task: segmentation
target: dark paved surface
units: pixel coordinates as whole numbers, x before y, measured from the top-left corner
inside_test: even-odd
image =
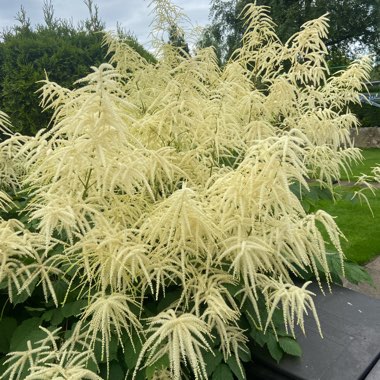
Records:
[[[265,353],[258,354],[257,359],[266,372],[261,374],[254,365],[248,369],[247,379],[264,380],[380,380],[380,363],[378,362],[380,355],[380,301],[342,287],[334,286],[332,294],[328,293],[323,297],[317,285],[313,284],[308,289],[313,291],[318,296],[314,298],[324,336],[323,340],[319,335],[315,322],[311,316],[305,320],[306,337],[299,330],[296,337],[303,350],[302,358],[286,357],[278,364]]]

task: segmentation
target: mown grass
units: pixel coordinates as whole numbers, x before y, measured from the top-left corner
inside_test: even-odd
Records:
[[[342,241],[342,248],[347,258],[360,264],[364,264],[380,254],[380,235],[379,231],[380,223],[380,189],[373,196],[369,191],[367,195],[374,216],[366,203],[362,203],[357,199],[351,200],[355,189],[348,187],[336,187],[337,197],[336,201],[325,199],[319,200],[315,205],[317,209],[323,209],[331,215],[336,217],[336,222],[346,237],[348,241]]]
[[[330,214],[336,217],[336,222],[348,240],[342,242],[343,250],[348,259],[352,260],[360,264],[366,263],[380,254],[380,188],[376,191],[375,196],[368,191],[366,193],[372,209],[373,215],[367,204],[361,202],[357,199],[351,200],[356,188],[341,186],[336,186],[335,190],[337,194],[336,200],[322,199],[318,200],[314,207],[327,211]],[[355,181],[354,177],[363,174],[371,174],[371,168],[380,164],[380,149],[372,148],[374,149],[363,149],[362,152],[364,158],[363,162],[352,166],[352,174],[348,179],[346,174],[342,172],[341,180],[348,180]]]
[[[336,201],[325,199],[319,200],[315,206],[326,211],[330,214],[336,217],[336,222],[348,240],[342,242],[343,250],[348,259],[355,261],[361,265],[380,255],[380,189],[378,189],[374,195],[367,191],[366,193],[372,209],[373,215],[367,204],[361,202],[357,199],[351,199],[355,189],[350,187],[337,186],[335,189],[338,196]],[[363,174],[371,174],[372,167],[380,164],[380,149],[376,148],[364,149],[362,151],[364,158],[363,162],[352,166],[352,175],[349,179],[343,172],[341,176],[341,180],[355,180],[354,177]]]
[[[362,174],[367,174],[367,175],[371,174],[371,168],[375,166],[380,165],[380,148],[370,148],[368,149],[362,149],[362,155],[364,156],[364,160],[360,163],[352,165],[351,170],[352,168],[352,173],[348,178],[347,174],[342,171],[341,176],[341,180],[346,180],[355,181],[355,177],[359,176]]]

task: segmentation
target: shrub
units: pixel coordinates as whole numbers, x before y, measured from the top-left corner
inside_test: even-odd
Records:
[[[106,50],[102,45],[102,30],[104,26],[98,18],[92,21],[95,25],[87,21],[87,28],[74,26],[66,20],[46,20],[47,14],[44,10],[46,25],[39,25],[34,29],[29,25],[22,25],[4,33],[3,39],[0,43],[0,89],[2,96],[0,100],[0,108],[14,120],[13,124],[14,130],[23,134],[34,135],[42,128],[46,128],[52,115],[49,111],[42,114],[37,93],[41,81],[48,75],[50,80],[66,87],[72,87],[72,83],[86,75],[92,65],[99,65],[105,60]],[[124,33],[125,41],[147,59],[154,62],[154,57],[139,44],[134,37]]]
[[[349,68],[328,80],[322,39],[327,35],[326,17],[309,22],[284,46],[277,37],[265,7],[246,6],[247,29],[242,46],[223,70],[218,67],[214,50],[207,48],[185,57],[173,46],[162,44],[157,64],[149,63],[126,44],[110,36],[105,38],[113,57],[80,81],[73,91],[46,80],[41,90],[43,106],[53,111],[53,127],[30,138],[12,135],[0,147],[25,166],[19,170],[3,165],[19,174],[14,204],[2,193],[3,217],[1,224],[0,278],[3,300],[14,304],[17,318],[8,302],[3,308],[0,351],[7,354],[3,379],[71,378],[75,379],[124,378],[179,378],[193,375],[197,380],[222,373],[225,378],[245,378],[242,362],[250,359],[249,336],[258,344],[265,345],[278,361],[284,352],[299,356],[300,350],[293,337],[296,327],[304,328],[304,313],[311,312],[320,326],[307,281],[298,287],[293,280],[312,270],[318,282],[332,283],[328,255],[320,229],[325,229],[344,263],[340,243],[341,234],[332,217],[323,211],[307,214],[293,188],[308,190],[308,176],[316,177],[322,186],[331,187],[341,168],[360,157],[359,151],[350,147],[349,129],[356,121],[346,104],[359,101],[358,93],[370,67],[367,58],[352,64]],[[167,2],[155,2],[161,18],[177,16],[176,8],[163,8]]]

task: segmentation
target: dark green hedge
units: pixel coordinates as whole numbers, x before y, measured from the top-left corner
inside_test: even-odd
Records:
[[[101,46],[103,33],[97,33],[73,27],[65,23],[44,27],[40,26],[33,30],[29,27],[17,28],[4,34],[0,47],[0,109],[9,115],[16,131],[29,135],[35,134],[39,129],[47,127],[51,116],[50,112],[41,113],[40,102],[38,91],[41,85],[38,81],[45,79],[45,70],[51,80],[67,88],[71,88],[74,81],[88,74],[91,66],[96,66],[107,60],[105,48]],[[154,60],[153,56],[142,47],[133,37],[130,41],[131,46],[150,61]]]
[[[360,122],[362,128],[363,127],[380,127],[380,108],[367,104],[363,104],[361,105],[355,105],[351,106],[351,110],[356,114]]]

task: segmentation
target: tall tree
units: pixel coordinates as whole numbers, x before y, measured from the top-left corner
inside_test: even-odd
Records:
[[[257,5],[265,5],[271,7],[271,16],[278,26],[278,37],[284,42],[300,28],[302,24],[309,20],[328,13],[330,20],[330,31],[329,38],[326,42],[331,54],[344,53],[343,55],[353,55],[359,50],[368,50],[379,54],[380,38],[380,4],[379,0],[256,0]],[[211,0],[211,9],[210,13],[211,25],[207,28],[203,40],[203,45],[207,44],[218,45],[221,52],[222,60],[228,59],[241,42],[241,38],[245,28],[244,21],[239,18],[240,13],[251,0]]]
[[[170,26],[168,33],[169,35],[168,43],[174,47],[178,48],[179,53],[184,57],[188,57],[190,53],[189,47],[186,41],[185,42],[185,38],[183,30],[174,23]]]

